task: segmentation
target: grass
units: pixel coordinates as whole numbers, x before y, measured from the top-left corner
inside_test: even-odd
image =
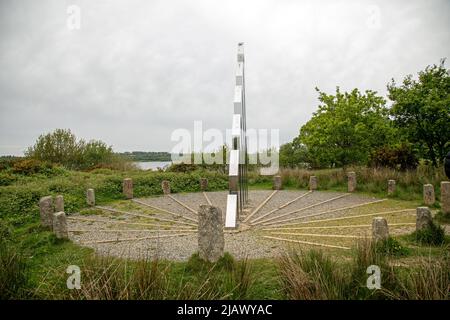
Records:
[[[394,267],[388,255],[379,250],[379,245],[366,240],[360,242],[355,248],[348,262],[338,263],[330,256],[321,251],[312,250],[308,251],[296,250],[282,256],[279,262],[282,289],[288,298],[301,300],[338,299],[424,299],[448,300],[450,287],[450,267],[448,254],[444,253],[435,258],[418,258],[414,266],[402,267]],[[367,285],[368,274],[366,268],[374,264],[380,268],[381,289],[369,289]]]
[[[26,293],[22,290],[27,280],[27,272],[25,260],[21,253],[16,252],[13,248],[8,246],[3,241],[0,245],[0,270],[3,270],[0,274],[0,300],[4,300],[22,298],[26,298]]]
[[[410,253],[410,249],[402,245],[399,241],[392,237],[390,237],[386,239],[377,243],[376,246],[375,250],[380,253],[386,255],[399,257],[400,256],[408,256]]]
[[[435,220],[441,223],[450,224],[450,214],[445,214],[440,210],[436,213],[435,218]]]
[[[280,173],[283,183],[286,188],[294,188],[307,189],[309,184],[309,177],[314,174],[318,180],[318,190],[330,190],[343,192],[347,191],[347,172],[352,171],[356,172],[357,180],[357,191],[381,197],[387,197],[387,184],[390,179],[396,180],[396,190],[394,194],[388,197],[404,200],[422,200],[423,185],[429,183],[434,185],[435,189],[435,193],[438,200],[440,193],[440,182],[449,180],[445,176],[443,168],[436,168],[429,166],[420,166],[415,170],[405,171],[401,171],[385,168],[356,167],[314,170],[281,168]],[[258,183],[266,183],[271,182],[271,177],[256,177],[251,175],[250,181]]]
[[[280,266],[280,277],[282,285],[282,289],[285,293],[288,299],[300,300],[339,299],[344,296],[344,275],[337,265],[330,257],[325,255],[322,251],[311,250],[306,252],[300,251],[293,251],[289,254],[283,255],[279,262]]]
[[[399,286],[396,292],[388,291],[385,293],[387,297],[394,299],[421,300],[450,300],[450,277],[449,264],[450,262],[448,256],[437,259],[429,259],[423,258],[418,260],[415,266],[403,274],[403,281],[399,282]]]
[[[417,299],[428,298],[439,299],[445,296],[445,287],[448,283],[448,261],[446,257],[449,240],[447,235],[443,245],[431,245],[423,241],[417,243],[416,236],[399,236],[383,244],[374,254],[370,245],[348,252],[337,250],[303,250],[280,261],[272,259],[243,260],[237,261],[228,255],[216,264],[205,263],[194,256],[187,262],[172,262],[144,257],[137,261],[97,256],[90,249],[56,239],[52,233],[40,227],[38,203],[40,196],[63,194],[67,213],[80,212],[86,216],[98,214],[102,212],[85,206],[85,190],[89,187],[96,189],[97,203],[132,211],[139,210],[149,214],[153,211],[122,200],[122,181],[124,177],[133,177],[135,197],[161,195],[161,180],[171,180],[173,192],[199,192],[199,177],[208,177],[210,190],[223,190],[227,188],[227,175],[205,171],[178,173],[127,171],[100,169],[89,172],[78,172],[59,169],[50,175],[36,174],[31,176],[10,174],[0,183],[0,269],[0,299],[190,299],[372,299]],[[422,203],[422,183],[432,183],[438,188],[443,176],[437,171],[398,172],[363,168],[356,168],[359,192],[386,198],[387,179],[397,179],[397,192],[385,202],[360,208],[360,214],[415,207]],[[320,190],[346,191],[346,179],[344,169],[313,171],[287,169],[281,171],[286,189],[307,189],[310,174],[318,176]],[[365,288],[367,263],[379,263],[387,279],[383,290],[374,292]],[[78,265],[82,268],[84,288],[80,291],[68,290],[66,268],[70,265]],[[272,177],[260,177],[251,171],[249,181],[251,189],[272,189]],[[414,214],[389,214],[389,223],[414,221]],[[349,223],[345,220],[324,222],[320,225],[337,225]],[[436,218],[443,223],[447,217],[438,213]],[[351,223],[368,223],[362,217]],[[426,283],[427,276],[435,282]]]
[[[135,197],[142,197],[162,194],[161,185],[162,180],[170,180],[172,192],[193,192],[200,191],[199,181],[200,177],[208,178],[209,191],[227,189],[228,184],[227,175],[206,171],[201,171],[186,173],[158,172],[147,172],[135,170],[127,171],[120,171],[105,169],[97,169],[90,172],[70,171],[58,168],[54,174],[48,176],[40,174],[30,175],[15,175],[14,180],[7,185],[0,185],[0,218],[14,223],[19,226],[32,221],[34,216],[39,215],[38,203],[40,198],[47,195],[55,195],[60,194],[64,196],[66,213],[77,212],[86,207],[85,193],[88,188],[94,188],[96,195],[96,203],[102,205],[124,199],[122,192],[122,183],[125,176],[133,179]]]
[[[435,246],[444,244],[447,240],[445,234],[445,229],[441,226],[435,222],[431,221],[427,227],[423,229],[415,231],[409,237],[414,241],[422,245],[430,245]]]
[[[13,259],[2,259],[2,273],[7,276],[0,293],[3,298],[39,299],[262,299],[420,299],[428,297],[443,298],[443,289],[448,282],[448,247],[433,247],[433,254],[425,248],[416,249],[417,244],[404,237],[382,245],[376,246],[369,242],[362,242],[350,252],[297,249],[279,259],[236,260],[228,253],[216,263],[203,262],[196,253],[186,262],[171,262],[145,257],[139,260],[129,260],[95,255],[90,249],[80,247],[68,241],[57,240],[50,232],[43,230],[36,224],[21,228],[9,237],[7,251],[0,251],[1,257],[8,256]],[[373,264],[380,266],[383,276],[383,290],[371,291],[364,286],[367,279],[366,267]],[[68,290],[66,286],[66,268],[70,265],[79,265],[82,271],[82,290]],[[399,247],[408,249],[408,255],[398,254]],[[428,283],[423,280],[430,276],[438,282]],[[392,265],[402,265],[395,269]],[[8,264],[3,261],[14,261]]]

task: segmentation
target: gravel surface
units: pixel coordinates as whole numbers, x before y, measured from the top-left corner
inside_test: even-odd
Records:
[[[143,206],[131,201],[124,201],[111,204],[111,208],[142,215],[142,217],[105,211],[99,215],[84,215],[80,214],[72,215],[73,219],[68,220],[69,230],[79,230],[70,232],[70,238],[75,242],[93,248],[98,254],[118,256],[129,258],[138,258],[146,256],[179,261],[187,260],[191,255],[197,251],[197,234],[192,221]],[[277,226],[258,224],[251,227],[248,223],[238,232],[225,232],[225,250],[238,259],[249,258],[275,257],[288,248],[290,243],[262,237],[271,234],[260,229]],[[275,212],[260,220],[262,221],[317,204],[316,206],[272,220],[274,221],[313,214],[325,211],[379,200],[371,197],[353,194],[325,203],[319,203],[344,194],[335,192],[321,192],[315,191],[282,209]],[[136,199],[151,205],[195,220],[197,215],[167,196],[161,196],[140,199]],[[291,191],[283,190],[278,192],[251,218],[249,222],[283,205],[301,195],[307,191]],[[372,204],[367,206],[324,214],[316,218],[299,219],[292,222],[339,217],[364,213],[387,211],[378,204]],[[207,204],[206,197],[201,193],[171,194],[174,198],[195,210],[202,204]],[[247,212],[251,212],[271,194],[272,190],[249,191],[250,201]],[[224,216],[227,191],[219,192],[206,192],[213,205],[220,207]],[[285,236],[277,236],[289,239],[294,239],[326,244],[341,243],[332,238]],[[338,234],[334,231],[317,229],[297,231],[303,233]],[[368,227],[358,231],[353,228],[343,231],[348,233],[358,234],[367,233]],[[409,227],[401,227],[392,232],[396,234],[410,231]],[[128,241],[116,241],[104,243],[96,243],[95,241],[119,240],[132,239]],[[355,239],[345,239],[343,243],[348,246]],[[371,224],[371,218],[365,218],[365,224]],[[83,221],[74,219],[88,219],[93,221]],[[344,224],[351,224],[349,218]],[[317,227],[324,224],[314,223]],[[161,221],[165,219],[174,221]],[[122,230],[117,232],[112,230]]]

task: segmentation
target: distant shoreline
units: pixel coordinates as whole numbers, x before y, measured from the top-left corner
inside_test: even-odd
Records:
[[[168,152],[151,152],[137,151],[133,151],[131,152],[125,152],[115,153],[118,155],[130,161],[137,162],[159,161],[161,162],[172,161],[172,155]]]
[[[163,169],[163,170],[170,166],[172,163],[172,161],[133,161],[132,163],[139,167],[139,169],[144,170],[150,170],[154,171],[159,169]]]

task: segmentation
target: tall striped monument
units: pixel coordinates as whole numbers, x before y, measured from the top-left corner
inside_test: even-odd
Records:
[[[225,228],[236,228],[238,225],[239,216],[248,201],[247,168],[248,163],[247,150],[246,123],[245,92],[244,54],[244,44],[239,42],[237,56],[237,68],[235,80],[234,105],[234,113],[232,119],[232,144],[230,152],[229,169],[229,194],[227,198],[227,205],[225,223]]]

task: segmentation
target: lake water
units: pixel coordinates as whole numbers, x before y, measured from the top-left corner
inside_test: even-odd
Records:
[[[145,170],[156,170],[159,168],[165,169],[165,168],[171,164],[171,162],[169,161],[163,162],[165,161],[149,161],[147,162],[134,162],[140,169]]]

